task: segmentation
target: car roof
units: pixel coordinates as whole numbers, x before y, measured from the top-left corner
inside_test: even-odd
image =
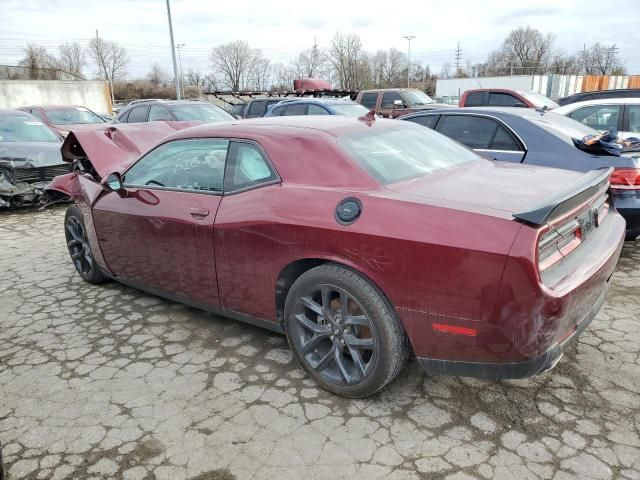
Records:
[[[614,98],[588,99],[564,105],[553,110],[557,110],[560,112],[571,111],[579,107],[592,105],[615,104],[613,105],[624,104],[633,104],[637,105],[640,104],[640,97],[612,97]]]
[[[543,112],[538,109],[515,107],[467,107],[463,108],[453,107],[451,108],[441,108],[430,110],[424,110],[419,112],[409,113],[401,118],[404,118],[427,115],[429,114],[434,115],[446,113],[465,114],[480,114],[489,115],[493,114],[501,116],[508,116],[524,118],[542,115],[555,111],[556,109],[551,110],[549,109]]]
[[[186,129],[171,136],[175,139],[186,137],[201,137],[225,135],[240,136],[244,134],[279,138],[290,135],[298,136],[307,134],[312,135],[325,134],[337,137],[356,132],[366,132],[378,129],[382,130],[393,126],[402,128],[410,122],[399,122],[395,120],[378,118],[371,121],[362,120],[356,117],[333,115],[307,115],[303,116],[283,116],[254,118],[243,120],[205,124]]]
[[[89,110],[91,110],[89,108],[81,105],[67,104],[62,104],[60,105],[56,104],[48,105],[44,104],[46,105],[32,105],[25,107],[20,107],[23,108],[40,108],[44,110],[54,110],[74,108],[83,108]]]
[[[328,105],[332,105],[353,104],[360,105],[360,104],[349,99],[336,98],[320,97],[302,97],[304,98],[299,98],[285,102],[288,106],[289,104],[306,103],[314,103]]]
[[[408,90],[414,91],[416,90],[421,91],[421,90],[414,88],[383,88],[379,89],[375,89],[361,90],[358,92],[363,93],[381,92],[394,91],[410,91]]]
[[[30,114],[30,113],[20,110],[4,109],[0,109],[0,116],[4,117],[17,116],[22,116],[22,117],[26,116],[30,117],[37,118]]]

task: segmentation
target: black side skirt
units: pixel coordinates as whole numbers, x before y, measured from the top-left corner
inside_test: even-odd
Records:
[[[226,317],[272,331],[281,334],[285,333],[282,325],[278,323],[229,310],[193,301],[185,297],[137,282],[127,280],[107,274],[103,272],[104,275],[119,283],[175,302],[180,303],[218,315]]]

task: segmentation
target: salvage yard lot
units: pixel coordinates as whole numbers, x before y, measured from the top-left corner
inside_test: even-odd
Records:
[[[67,255],[63,229],[64,207],[40,211],[1,212],[0,222],[0,433],[9,479],[117,478],[134,479],[258,479],[389,478],[393,479],[486,478],[533,479],[640,478],[640,244],[626,243],[603,310],[553,371],[528,380],[500,381],[425,376],[414,362],[381,393],[367,400],[351,401],[319,390],[295,363],[282,336],[167,301],[114,283],[92,286],[80,280]]]

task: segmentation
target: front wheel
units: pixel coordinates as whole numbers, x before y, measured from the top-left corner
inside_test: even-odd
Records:
[[[404,330],[395,312],[381,292],[365,278],[352,270],[333,264],[325,264],[305,272],[294,283],[287,296],[285,307],[285,330],[293,353],[305,371],[323,388],[333,393],[350,398],[362,398],[374,394],[395,378],[402,368],[408,356],[409,346]]]
[[[106,280],[95,260],[89,244],[86,229],[81,211],[75,206],[68,208],[65,217],[65,235],[70,256],[76,270],[84,280],[90,283],[97,284]]]

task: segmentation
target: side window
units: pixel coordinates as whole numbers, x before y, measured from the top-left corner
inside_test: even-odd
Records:
[[[132,123],[147,122],[147,113],[150,107],[146,106],[139,106],[133,108],[130,112],[128,116],[127,123]]]
[[[361,104],[369,109],[372,109],[376,107],[377,97],[378,97],[378,93],[374,92],[372,93],[364,93],[361,99]]]
[[[230,113],[233,115],[241,115],[243,110],[244,104],[236,104],[231,108]]]
[[[321,106],[314,104],[309,104],[308,107],[308,115],[329,115],[329,113],[326,109]]]
[[[627,113],[629,121],[629,132],[636,134],[640,134],[640,105],[627,105]]]
[[[172,119],[170,114],[164,107],[156,105],[150,106],[150,109],[148,121],[171,121]]]
[[[117,116],[117,122],[120,123],[127,123],[130,110],[128,110],[122,113]]]
[[[135,163],[124,175],[124,185],[147,187],[165,187],[190,191],[222,192],[225,165],[229,141],[220,139],[187,139],[172,141],[159,146]]]
[[[522,151],[524,147],[521,147],[519,143],[509,131],[502,125],[498,124],[497,130],[494,137],[490,148],[493,150],[518,151]]]
[[[266,101],[253,101],[248,108],[247,117],[259,117],[263,116],[266,111]]]
[[[523,102],[515,97],[509,94],[501,93],[490,93],[489,96],[488,106],[514,106],[518,104],[522,104]]]
[[[38,118],[43,121],[44,121],[43,114],[42,116],[41,112],[36,108],[30,110],[30,113]]]
[[[381,108],[387,109],[392,108],[398,108],[394,102],[399,99],[404,105],[406,103],[402,96],[399,93],[391,91],[393,92],[384,92],[381,103]]]
[[[224,187],[225,191],[233,191],[257,185],[278,179],[261,149],[254,144],[242,142],[232,142],[231,145]]]
[[[283,106],[278,106],[280,107],[275,107],[272,112],[273,117],[274,116],[279,116],[283,114],[284,108]]]
[[[285,116],[300,115],[305,115],[307,105],[305,104],[293,104],[295,105],[290,105],[286,107],[284,114]]]
[[[471,148],[484,149],[488,149],[496,131],[497,125],[493,120],[485,118],[466,115],[445,115],[437,128],[439,132]]]
[[[622,105],[593,105],[579,108],[568,115],[569,117],[593,128],[597,130],[609,130],[617,128]]]
[[[440,116],[441,115],[423,115],[409,118],[407,120],[424,126],[432,129],[434,128]]]
[[[485,96],[486,92],[481,92],[475,91],[477,92],[472,92],[468,93],[465,99],[464,106],[467,107],[481,106],[485,105]]]

